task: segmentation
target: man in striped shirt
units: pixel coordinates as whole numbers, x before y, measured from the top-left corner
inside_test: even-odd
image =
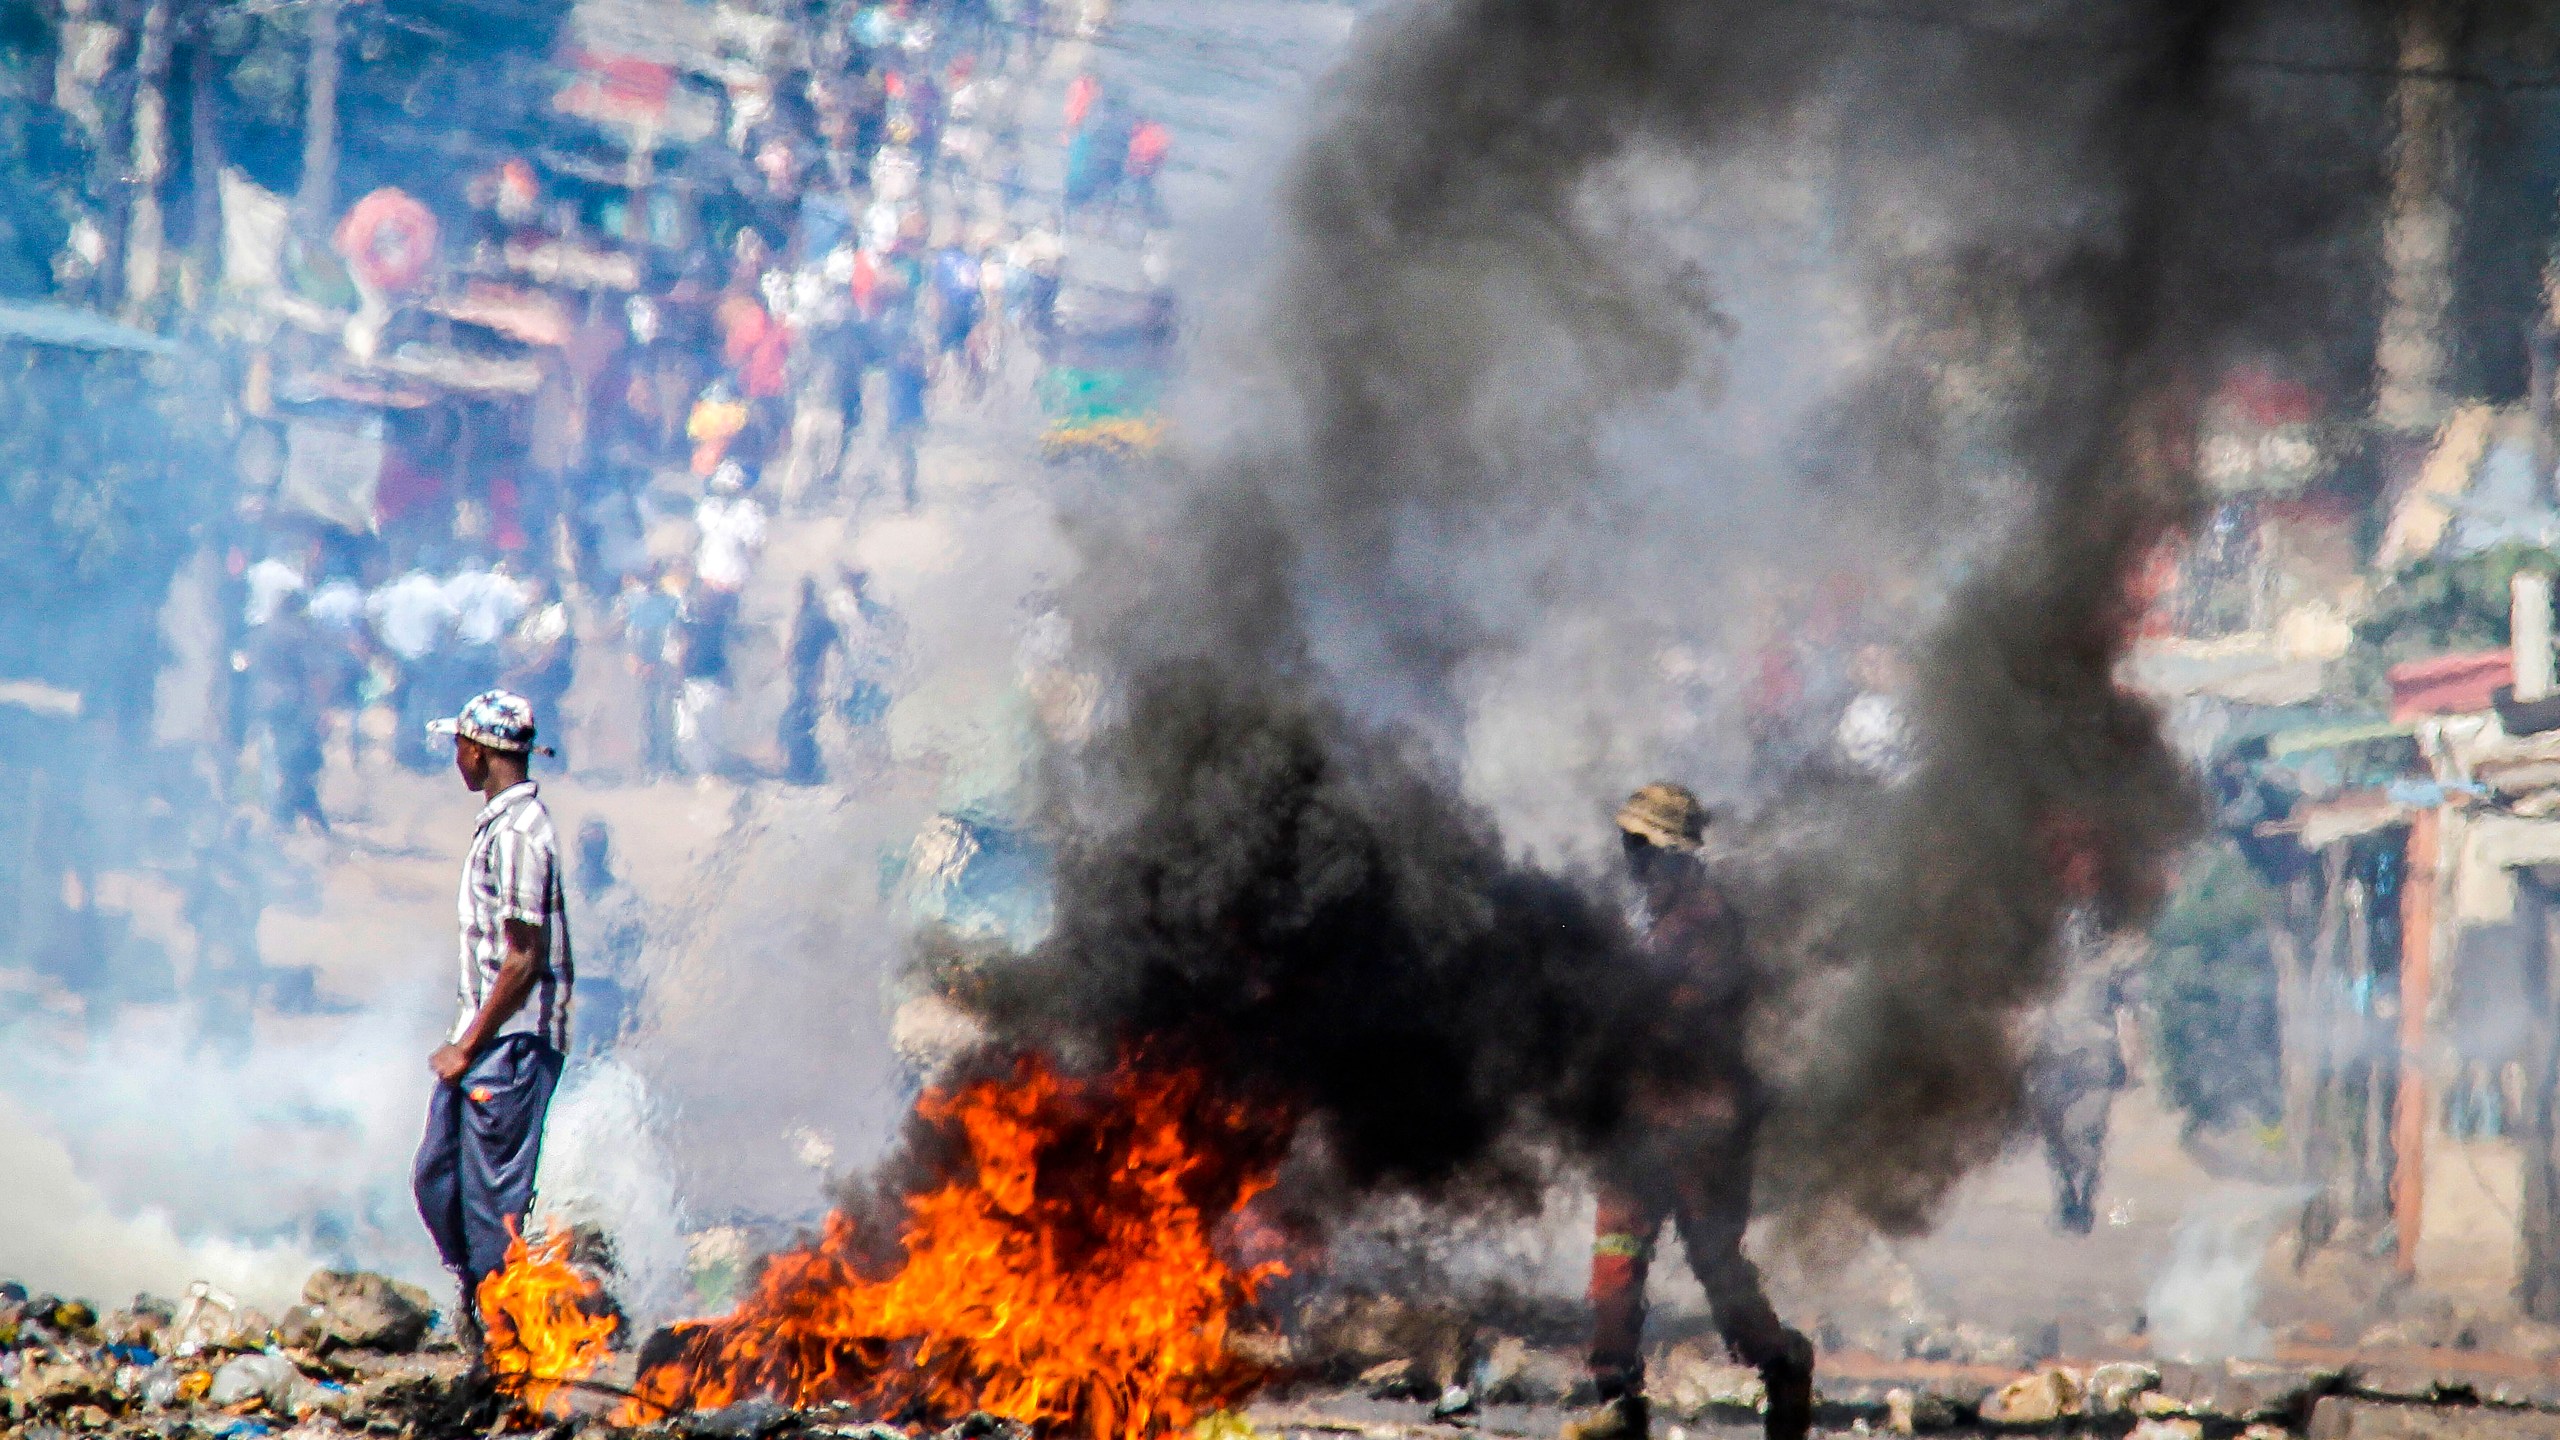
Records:
[[[463,1292],[459,1326],[467,1346],[477,1350],[479,1318],[474,1300],[480,1280],[503,1267],[510,1236],[531,1206],[546,1110],[565,1060],[574,974],[553,823],[528,772],[536,732],[531,705],[510,691],[492,690],[475,697],[454,718],[430,722],[430,733],[453,736],[456,766],[466,786],[484,796],[459,890],[461,1015],[449,1040],[428,1059],[437,1082],[413,1175],[413,1188],[426,1226]]]

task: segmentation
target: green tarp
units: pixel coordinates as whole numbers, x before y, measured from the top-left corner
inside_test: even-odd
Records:
[[[1039,379],[1038,398],[1043,413],[1055,423],[1072,426],[1113,419],[1138,419],[1152,413],[1161,393],[1162,377],[1145,370],[1113,370],[1052,366]]]

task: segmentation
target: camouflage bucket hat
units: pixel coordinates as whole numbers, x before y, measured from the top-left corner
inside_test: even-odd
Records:
[[[1655,782],[1636,790],[1620,808],[1615,818],[1619,829],[1659,847],[1684,853],[1699,849],[1710,812],[1688,788],[1667,782]]]

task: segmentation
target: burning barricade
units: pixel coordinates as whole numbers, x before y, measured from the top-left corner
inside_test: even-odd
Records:
[[[533,1413],[548,1413],[562,1388],[584,1381],[608,1360],[619,1324],[596,1281],[571,1264],[572,1235],[545,1236],[529,1244],[521,1234],[512,1237],[504,1269],[487,1277],[478,1288],[477,1301],[486,1329],[485,1354],[489,1379],[500,1392]]]
[[[1214,1095],[1198,1072],[1129,1060],[1097,1076],[1075,1077],[1027,1056],[1005,1073],[925,1095],[918,1116],[953,1147],[945,1177],[899,1201],[894,1243],[884,1261],[862,1221],[839,1209],[811,1244],[769,1258],[753,1288],[729,1316],[673,1326],[645,1350],[637,1383],[615,1418],[632,1425],[762,1398],[798,1408],[832,1405],[898,1427],[943,1427],[981,1415],[1046,1434],[1105,1440],[1178,1434],[1251,1396],[1266,1372],[1228,1340],[1238,1318],[1283,1264],[1235,1257],[1235,1226],[1245,1207],[1269,1186],[1284,1125],[1249,1104]],[[592,1285],[567,1265],[559,1241],[517,1245],[508,1268],[483,1285],[491,1378],[528,1408],[539,1411],[605,1361],[612,1322],[598,1319]]]

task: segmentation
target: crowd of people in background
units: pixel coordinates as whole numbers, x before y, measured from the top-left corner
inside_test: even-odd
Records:
[[[1089,70],[1043,90],[1044,58],[1059,36],[1091,36],[1108,18],[1100,5],[900,0],[820,9],[792,60],[729,80],[717,139],[740,163],[731,195],[693,242],[654,256],[637,290],[591,312],[564,353],[578,401],[566,419],[535,414],[529,451],[565,462],[507,467],[504,481],[410,505],[395,466],[386,470],[372,534],[271,507],[244,529],[228,556],[237,615],[231,726],[277,827],[330,829],[321,782],[334,741],[353,765],[443,766],[422,723],[499,684],[530,698],[564,764],[643,779],[687,775],[825,782],[829,732],[870,754],[897,679],[896,622],[861,572],[821,556],[801,574],[772,577],[779,618],[751,619],[747,602],[785,521],[920,506],[920,448],[940,418],[982,403],[1014,357],[1050,353],[1071,239],[1080,227],[1160,224],[1167,129],[1118,102]],[[473,251],[644,236],[659,220],[549,203],[534,167],[511,159],[472,185]],[[748,691],[783,694],[771,742],[740,729]],[[1026,179],[1043,145],[1062,163],[1062,185]]]

